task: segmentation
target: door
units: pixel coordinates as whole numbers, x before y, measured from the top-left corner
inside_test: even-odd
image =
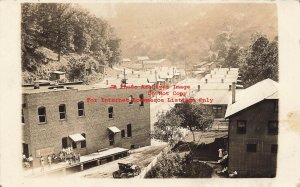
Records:
[[[23,143],[22,146],[23,144],[23,154],[27,155],[26,156],[27,159],[29,156],[29,149],[28,144]]]

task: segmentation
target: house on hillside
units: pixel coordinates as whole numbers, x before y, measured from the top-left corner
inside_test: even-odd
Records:
[[[278,139],[278,83],[270,79],[266,79],[236,94],[236,96],[228,106],[226,111],[225,118],[229,119],[229,160],[228,171],[231,172],[237,171],[239,177],[275,177],[276,174]]]
[[[66,72],[58,71],[54,71],[50,73],[50,80],[53,81],[58,81],[66,79]]]
[[[146,61],[150,60],[151,59],[147,56],[137,56],[137,63],[142,64]]]

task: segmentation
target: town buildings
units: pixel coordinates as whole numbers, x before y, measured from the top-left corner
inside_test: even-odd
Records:
[[[224,118],[228,103],[231,98],[232,88],[232,83],[240,83],[238,71],[238,68],[215,68],[209,72],[211,73],[205,75],[200,81],[197,80],[189,84],[192,88],[191,87],[192,92],[191,95],[196,99],[202,98],[211,102],[202,102],[213,114],[215,118]],[[235,87],[238,88],[237,93],[244,86],[238,85]]]
[[[57,154],[64,148],[72,146],[74,151],[83,155],[92,153],[102,149],[118,147],[129,149],[150,145],[150,104],[146,102],[133,102],[133,98],[148,98],[146,89],[118,89],[121,83],[119,82],[117,89],[111,89],[110,86],[105,84],[96,86],[82,85],[61,86],[55,87],[41,86],[36,89],[29,87],[23,88],[22,120],[23,136],[23,151],[26,156],[32,155],[34,159],[34,164],[38,162],[40,157],[52,154]],[[110,98],[123,99],[123,102],[104,102],[104,98]]]
[[[270,79],[266,79],[236,94],[233,93],[233,100],[228,106],[225,117],[229,119],[229,160],[228,171],[231,172],[237,171],[239,177],[275,177],[276,173],[276,169],[277,151],[278,147],[277,143],[278,139],[278,83]]]

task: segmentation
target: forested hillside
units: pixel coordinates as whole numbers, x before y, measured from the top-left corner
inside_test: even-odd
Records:
[[[23,82],[28,83],[36,79],[48,79],[50,71],[58,70],[67,72],[67,81],[71,81],[75,79],[87,82],[94,78],[103,76],[99,71],[99,65],[106,65],[111,67],[118,62],[121,54],[120,45],[120,40],[115,34],[112,27],[105,21],[92,15],[87,11],[75,5],[65,4],[44,3],[42,4],[22,4],[22,21],[21,25],[22,33],[22,64]],[[84,76],[84,72],[85,68],[90,68],[94,72],[89,76]]]

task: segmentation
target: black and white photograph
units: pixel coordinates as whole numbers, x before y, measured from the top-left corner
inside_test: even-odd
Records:
[[[23,180],[93,180],[110,179],[117,182],[139,179],[170,179],[174,182],[184,179],[216,179],[220,182],[214,186],[222,185],[222,180],[232,182],[244,179],[266,180],[270,182],[258,184],[254,186],[276,186],[272,181],[282,181],[290,179],[292,184],[300,185],[300,175],[296,180],[295,165],[300,165],[297,144],[300,137],[300,107],[296,97],[300,84],[287,81],[298,80],[299,76],[285,73],[297,68],[293,64],[299,51],[300,43],[299,33],[294,33],[299,41],[287,42],[292,39],[290,31],[285,26],[291,21],[281,18],[282,12],[287,12],[287,4],[300,8],[299,0],[284,4],[277,1],[214,2],[200,1],[183,2],[179,1],[135,2],[110,1],[86,2],[58,2],[22,1],[15,4],[19,11],[17,50],[20,54],[17,70],[13,72],[4,69],[0,71],[8,74],[18,72],[17,91],[10,96],[19,95],[20,102],[14,112],[19,120],[14,123],[21,133],[14,133],[17,147],[10,147],[16,153],[13,167],[19,168],[18,172]],[[291,20],[300,20],[300,16],[296,15]],[[5,120],[5,108],[0,107],[2,112]],[[0,178],[6,170],[1,169]],[[1,131],[5,130],[1,121]],[[250,182],[244,185],[255,185]],[[202,183],[197,182],[192,185],[198,185]],[[11,94],[7,93],[4,100]]]

